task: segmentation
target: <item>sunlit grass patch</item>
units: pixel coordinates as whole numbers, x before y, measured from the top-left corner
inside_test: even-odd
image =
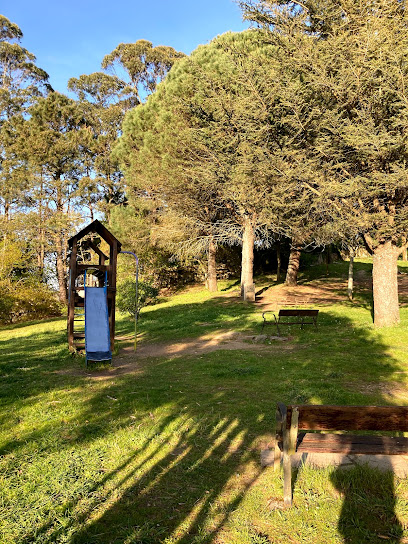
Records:
[[[344,474],[336,469],[299,468],[294,485],[294,508],[285,511],[282,507],[283,485],[281,472],[260,466],[260,452],[273,441],[275,403],[396,404],[403,402],[408,374],[408,308],[401,308],[401,326],[387,330],[375,330],[371,324],[370,308],[365,304],[347,303],[321,306],[318,330],[292,327],[287,345],[264,343],[229,351],[227,341],[215,350],[138,359],[137,351],[130,372],[116,373],[105,367],[85,368],[84,357],[69,355],[66,343],[66,324],[63,319],[0,329],[0,408],[0,542],[5,544],[104,543],[228,544],[344,542],[347,537],[356,543],[394,541],[408,535],[408,482],[364,468],[354,468]],[[262,321],[259,307],[239,301],[230,282],[224,290],[212,295],[199,288],[189,289],[143,310],[139,325],[141,345],[172,342],[215,334],[221,329],[259,335]],[[120,315],[117,325],[118,334],[132,334],[133,320]],[[382,525],[370,523],[370,503]],[[344,273],[348,263],[336,264],[336,274]]]

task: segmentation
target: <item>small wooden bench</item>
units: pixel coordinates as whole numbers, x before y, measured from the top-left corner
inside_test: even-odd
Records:
[[[358,454],[375,455],[408,455],[408,438],[376,435],[317,433],[313,431],[379,431],[408,432],[408,406],[340,406],[318,405],[299,405],[287,406],[278,402],[276,414],[276,431],[274,457],[274,469],[280,465],[281,456],[283,459],[284,481],[284,504],[290,506],[292,502],[291,463],[291,456],[296,452],[331,453],[340,453],[346,455]]]
[[[302,309],[294,308],[292,309],[279,309],[278,318],[274,312],[266,310],[262,314],[263,319],[262,332],[266,324],[267,325],[273,322],[267,320],[267,314],[272,313],[277,327],[278,335],[280,337],[280,332],[279,325],[301,325],[302,330],[304,325],[314,325],[317,329],[317,319],[319,310],[311,309]]]

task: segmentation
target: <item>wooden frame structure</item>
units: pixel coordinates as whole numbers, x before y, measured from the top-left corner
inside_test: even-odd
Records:
[[[67,325],[69,350],[74,351],[85,349],[85,334],[83,330],[77,331],[75,325],[84,315],[84,298],[79,293],[85,287],[78,285],[77,279],[88,270],[96,277],[101,287],[107,278],[107,295],[111,350],[114,350],[115,322],[115,310],[117,263],[117,257],[121,250],[121,243],[98,220],[95,220],[67,241],[70,249],[68,299],[68,321]],[[86,241],[86,247],[95,252],[98,257],[98,264],[87,264],[79,262],[79,256],[78,251],[80,242],[85,236],[90,238]],[[98,246],[94,238],[88,236],[92,234],[98,235],[109,245],[109,255],[105,255]]]

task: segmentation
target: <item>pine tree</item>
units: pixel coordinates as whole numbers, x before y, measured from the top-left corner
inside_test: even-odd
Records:
[[[120,133],[125,112],[136,104],[132,93],[129,93],[125,83],[117,77],[100,72],[87,75],[82,75],[78,78],[71,78],[68,83],[68,88],[77,95],[85,117],[92,134],[89,146],[84,151],[83,157],[85,173],[80,182],[84,206],[89,207],[92,221],[95,208],[103,212],[109,224],[111,223],[111,212],[113,207],[126,202],[123,175],[119,167],[118,161],[113,157],[112,150]]]
[[[76,102],[57,92],[52,92],[45,98],[41,98],[29,110],[30,118],[22,124],[19,137],[19,156],[27,162],[32,171],[36,172],[37,179],[41,184],[41,190],[37,197],[43,199],[46,203],[47,216],[41,226],[46,229],[47,237],[51,238],[56,257],[56,267],[60,301],[66,303],[66,263],[67,241],[80,217],[77,207],[81,200],[81,195],[79,181],[84,174],[83,161],[83,148],[89,148],[92,134],[83,117],[83,110]]]
[[[242,290],[254,295],[253,280],[253,252],[256,230],[262,229],[270,221],[265,211],[268,207],[268,200],[265,196],[269,181],[265,166],[270,158],[270,151],[265,144],[271,131],[266,120],[269,114],[263,102],[262,93],[270,93],[271,78],[265,78],[265,72],[255,51],[257,47],[256,32],[244,34],[223,36],[208,46],[200,47],[190,58],[179,62],[172,70],[165,81],[143,107],[138,107],[127,115],[124,125],[124,136],[121,141],[119,152],[126,166],[129,183],[160,196],[167,221],[171,218],[174,227],[163,229],[164,233],[176,233],[175,239],[183,247],[189,246],[199,252],[198,244],[207,252],[209,265],[208,271],[209,281],[212,285],[215,266],[214,260],[216,244],[243,242]],[[184,245],[178,236],[183,231],[186,238]],[[266,53],[262,59],[268,62]]]
[[[50,90],[47,73],[35,65],[35,56],[20,45],[23,34],[19,27],[0,14],[0,203],[6,220],[10,219],[11,205],[19,203],[28,182],[26,178],[22,173],[21,162],[15,151],[15,141],[18,136],[18,129],[19,123],[27,109],[37,98]]]
[[[304,172],[299,174],[299,179],[310,192],[316,207],[326,211],[326,231],[346,239],[348,229],[360,232],[373,256],[373,276],[374,322],[376,326],[389,326],[399,322],[397,278],[397,258],[407,244],[408,220],[407,146],[406,141],[408,103],[406,99],[408,40],[407,26],[408,18],[405,2],[394,0],[363,0],[357,3],[347,0],[321,2],[312,0],[300,4],[296,2],[277,2],[264,0],[260,2],[242,2],[247,17],[269,28],[268,42],[278,44],[286,53],[287,62],[301,82],[302,91],[307,99],[303,101],[304,108],[316,112],[313,121],[308,128],[309,138],[303,160]],[[304,131],[304,125],[299,124],[299,130]]]
[[[158,83],[162,81],[173,65],[176,60],[185,57],[184,53],[178,52],[171,47],[162,45],[153,47],[152,43],[146,40],[139,40],[134,43],[121,43],[109,54],[104,57],[102,64],[103,69],[112,71],[114,75],[120,74],[118,77],[127,84],[127,90],[132,93],[138,103],[144,102],[144,98],[155,90]]]

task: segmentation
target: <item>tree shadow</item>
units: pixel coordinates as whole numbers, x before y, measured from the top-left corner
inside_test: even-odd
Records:
[[[232,283],[225,287],[226,288],[221,289],[221,292],[226,292],[231,290],[235,288],[240,286],[241,284],[241,280],[238,278]]]

